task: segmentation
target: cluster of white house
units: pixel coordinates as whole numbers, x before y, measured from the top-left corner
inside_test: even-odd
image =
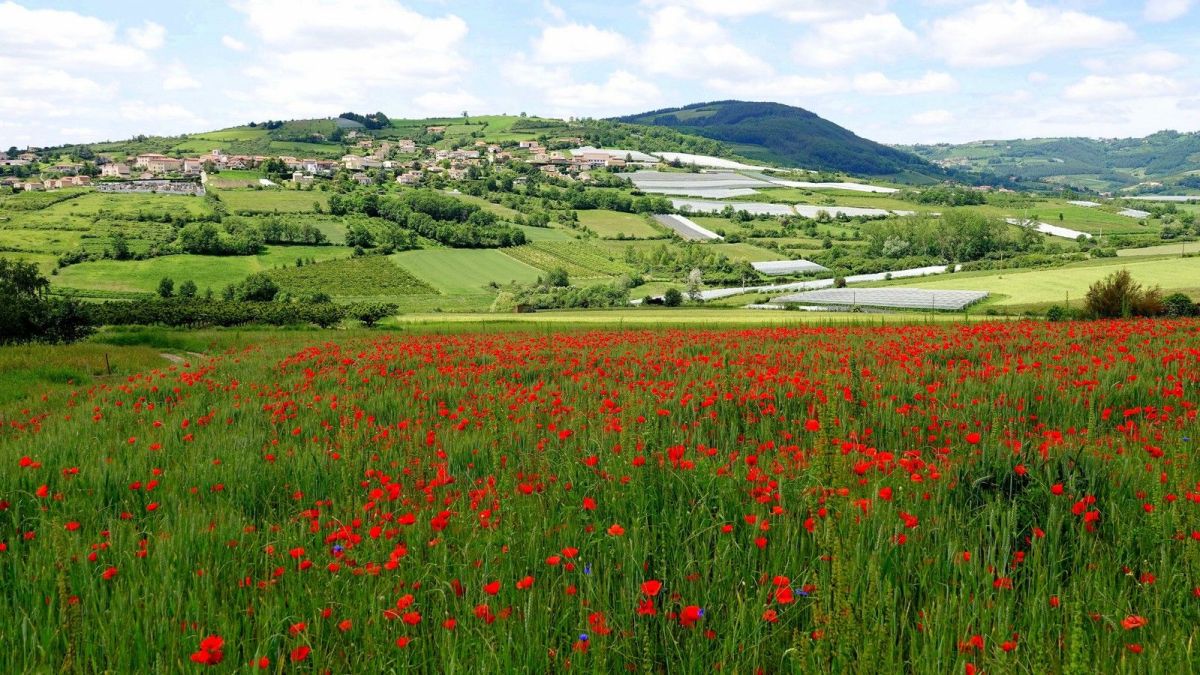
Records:
[[[384,141],[362,138],[353,146],[361,154],[346,154],[340,160],[231,154],[219,148],[195,157],[174,157],[159,153],[144,153],[118,160],[104,158],[97,161],[101,181],[146,181],[170,178],[190,178],[224,170],[255,169],[273,159],[279,159],[291,173],[292,182],[303,185],[311,184],[315,177],[329,177],[342,168],[353,173],[355,181],[371,183],[378,174],[366,173],[381,170],[394,171],[398,184],[419,185],[428,174],[442,174],[453,180],[463,180],[471,167],[488,162],[504,162],[517,159],[536,166],[546,174],[587,179],[587,171],[600,168],[622,168],[631,164],[640,165],[657,159],[635,153],[636,157],[616,151],[584,147],[573,150],[551,151],[536,140],[520,141],[514,149],[477,139],[471,147],[455,149],[420,147],[411,139]],[[61,176],[41,180],[5,178],[0,184],[19,190],[51,190],[91,184],[91,177],[81,174],[84,164],[65,162],[43,167],[43,173]],[[0,164],[13,166],[36,165],[39,158],[35,152],[25,152],[12,159],[0,154]],[[580,138],[558,140],[578,147],[584,140]],[[431,126],[427,131],[435,134],[440,128]]]

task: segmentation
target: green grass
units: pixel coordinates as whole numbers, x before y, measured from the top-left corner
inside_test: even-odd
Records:
[[[485,210],[507,220],[512,220],[521,214],[518,211],[489,201],[480,197],[459,192],[450,195],[457,200],[479,206]]]
[[[81,343],[67,346],[23,345],[0,347],[0,421],[6,417],[5,412],[16,413],[22,406],[41,405],[37,401],[40,397],[89,386],[97,381],[118,382],[129,375],[168,364],[157,349],[141,346],[116,346],[88,343]]]
[[[1189,242],[1180,242],[1139,248],[1123,249],[1117,251],[1118,257],[1136,257],[1149,255],[1158,256],[1180,256],[1185,254],[1190,255],[1200,253],[1200,242],[1193,241]]]
[[[314,213],[314,204],[319,203],[323,211],[328,208],[328,193],[317,191],[305,191],[282,188],[263,189],[223,190],[218,192],[223,203],[234,213],[245,211],[260,213]]]
[[[716,243],[709,245],[732,260],[737,261],[761,262],[788,259],[788,255],[753,245],[749,243]]]
[[[344,247],[270,246],[263,254],[254,256],[219,256],[175,255],[136,261],[116,261],[108,260],[83,263],[62,269],[51,281],[55,288],[85,291],[99,291],[125,293],[153,293],[162,277],[170,277],[176,282],[176,286],[189,279],[195,282],[201,291],[209,287],[217,294],[225,285],[237,283],[250,274],[293,264],[296,258],[314,258],[319,261],[350,256],[350,251]]]
[[[600,238],[615,239],[622,235],[628,237],[641,239],[648,238],[666,238],[665,231],[651,223],[648,216],[603,210],[580,210],[578,214],[580,224],[595,232]]]
[[[398,296],[436,294],[435,289],[400,268],[388,258],[383,256],[366,256],[358,258],[337,259],[298,267],[293,266],[271,271],[270,276],[279,286],[281,290],[296,296],[305,296],[323,292],[338,300],[349,299],[355,300],[388,298]]]
[[[628,274],[632,272],[623,262],[615,261],[601,249],[582,242],[557,242],[543,241],[503,250],[506,254],[536,268],[547,271],[559,267],[565,269],[571,278],[605,278],[620,274]]]
[[[987,291],[993,295],[987,304],[1010,309],[1040,308],[1054,304],[1064,303],[1069,293],[1072,307],[1080,307],[1089,286],[1117,270],[1127,269],[1137,281],[1149,286],[1160,285],[1165,292],[1182,291],[1196,295],[1200,290],[1200,258],[1146,258],[1104,259],[1066,267],[1038,270],[1012,270],[944,275],[909,281],[903,280],[892,282],[887,285],[937,289],[972,290]]]
[[[528,283],[543,275],[542,271],[515,259],[498,250],[482,249],[424,249],[394,254],[391,258],[404,269],[443,293],[454,295],[478,296],[489,293],[488,285],[492,283],[503,285],[513,281]]]

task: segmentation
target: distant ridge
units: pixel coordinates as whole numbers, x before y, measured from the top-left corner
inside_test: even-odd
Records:
[[[619,122],[666,127],[724,142],[739,155],[756,160],[817,170],[829,170],[871,176],[896,176],[940,180],[948,176],[943,169],[909,152],[880,144],[862,137],[805,109],[777,103],[726,100],[658,110],[616,118]]]

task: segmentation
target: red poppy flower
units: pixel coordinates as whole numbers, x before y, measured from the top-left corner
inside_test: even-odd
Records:
[[[302,645],[290,651],[290,659],[293,663],[305,661],[311,653],[311,648],[306,645]]]
[[[649,580],[641,583],[641,590],[643,594],[652,597],[657,596],[662,587],[662,582],[657,580]]]

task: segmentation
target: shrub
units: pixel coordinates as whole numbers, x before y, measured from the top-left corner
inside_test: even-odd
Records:
[[[360,321],[364,327],[371,328],[380,320],[396,313],[398,308],[397,305],[388,303],[361,303],[352,306],[349,312],[350,316]]]
[[[48,296],[49,283],[34,264],[0,258],[0,344],[25,342],[37,340],[51,342],[71,342],[82,338],[92,332],[82,304],[72,299],[53,299]]]
[[[185,298],[191,298],[196,296],[197,292],[197,286],[193,280],[187,280],[181,284],[179,288],[179,296]]]
[[[163,298],[171,298],[174,294],[174,282],[170,277],[165,277],[160,280],[157,289],[158,295]]]
[[[1145,289],[1135,281],[1128,270],[1122,269],[1095,283],[1089,288],[1086,298],[1086,305],[1090,313],[1097,317],[1108,318],[1135,316],[1156,316],[1163,313],[1163,301],[1160,287]]]
[[[677,307],[681,305],[683,300],[683,295],[677,288],[670,288],[664,293],[663,300],[663,305],[670,307]]]
[[[1180,293],[1174,293],[1163,299],[1163,305],[1164,311],[1167,316],[1178,318],[1196,316],[1199,308],[1186,294]]]
[[[239,285],[236,291],[237,300],[259,302],[268,302],[274,299],[280,290],[277,285],[266,273],[257,273],[249,276]]]

